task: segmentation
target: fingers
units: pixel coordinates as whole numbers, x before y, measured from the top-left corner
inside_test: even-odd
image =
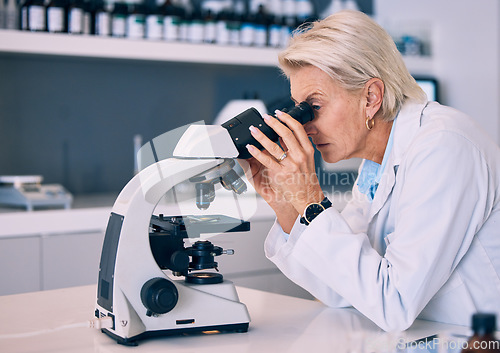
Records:
[[[279,135],[290,150],[295,151],[301,148],[308,152],[313,151],[313,148],[305,131],[301,123],[296,120],[289,115],[278,110],[274,111],[278,119],[268,115],[264,117],[265,122]]]
[[[276,143],[272,141],[258,129],[251,125],[250,130],[252,136],[266,149],[264,150],[268,152],[268,156],[265,156],[265,152],[259,151],[257,148],[254,154],[249,150],[249,152],[263,164],[267,167],[272,166],[273,162],[279,161],[282,156],[284,152],[282,148]]]
[[[261,151],[254,146],[249,144],[246,147],[250,154],[258,161],[263,165],[268,168],[272,168],[276,166],[278,164],[279,164],[276,159],[280,157],[274,157],[264,151]],[[261,140],[259,142],[262,144]]]

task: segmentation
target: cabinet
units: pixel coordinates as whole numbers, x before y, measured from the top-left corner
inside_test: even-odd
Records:
[[[41,272],[42,284],[41,289],[46,290],[96,283],[99,269],[99,263],[104,236],[104,232],[87,232],[89,233],[58,234],[47,236],[43,236],[41,240]]]
[[[63,288],[96,283],[97,279],[101,249],[104,236],[104,232],[96,231],[92,232],[85,232],[36,235],[25,237],[0,238],[0,295],[6,295],[27,292]]]
[[[32,212],[16,212],[0,214],[0,222],[2,226],[0,230],[0,295],[5,295],[26,292],[52,289],[96,283],[101,249],[110,208],[96,208],[93,209],[40,211]]]
[[[40,251],[41,247],[41,238],[32,236],[34,237],[29,237],[2,239],[0,241],[0,295],[6,295],[33,291],[37,291],[41,289],[41,280],[40,263],[41,255]]]
[[[42,290],[48,290],[97,283],[102,244],[111,207],[91,207],[81,209],[0,213],[0,289],[0,295],[5,295]],[[215,259],[219,264],[219,269],[226,279],[232,280],[237,285],[305,298],[313,298],[310,294],[290,281],[265,257],[263,245],[268,232],[274,222],[274,214],[268,205],[259,198],[255,209],[256,213],[250,218],[250,232],[225,233],[218,235],[213,239],[214,244],[225,249],[233,249],[236,254],[219,256]]]

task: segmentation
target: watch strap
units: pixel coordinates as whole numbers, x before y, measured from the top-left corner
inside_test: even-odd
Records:
[[[307,211],[307,208],[311,205],[319,204],[317,203],[312,203],[308,205],[307,205],[305,210],[304,211],[304,215],[301,216],[300,221],[301,224],[309,225],[316,216],[320,214],[319,213],[312,219],[309,221],[307,220],[305,216]],[[322,207],[323,205],[323,210],[320,211],[320,213],[332,206],[332,204],[330,200],[326,197],[319,203]]]

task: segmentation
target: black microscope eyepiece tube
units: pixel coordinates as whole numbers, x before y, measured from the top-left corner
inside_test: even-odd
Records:
[[[262,151],[263,146],[253,138],[249,130],[249,126],[255,126],[271,140],[277,142],[279,137],[274,130],[265,123],[260,113],[254,108],[250,108],[222,124],[223,127],[227,129],[239,153],[237,158],[244,159],[252,158],[246,147],[247,144],[251,144]],[[314,112],[312,108],[305,100],[286,113],[298,121],[303,125],[314,118]]]

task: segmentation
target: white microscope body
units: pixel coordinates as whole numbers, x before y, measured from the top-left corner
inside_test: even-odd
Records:
[[[188,283],[182,279],[172,279],[158,264],[153,254],[149,238],[152,214],[161,198],[176,185],[201,176],[209,170],[212,174],[220,168],[227,168],[228,163],[239,155],[226,129],[219,126],[191,126],[182,137],[173,153],[176,157],[158,161],[138,173],[123,189],[115,202],[109,220],[103,245],[99,274],[97,301],[95,315],[99,317],[110,316],[114,318],[114,328],[102,330],[120,343],[127,345],[136,345],[137,340],[151,336],[217,330],[243,332],[247,331],[250,319],[246,306],[239,302],[238,295],[232,282],[224,280],[216,284],[204,284]]]

